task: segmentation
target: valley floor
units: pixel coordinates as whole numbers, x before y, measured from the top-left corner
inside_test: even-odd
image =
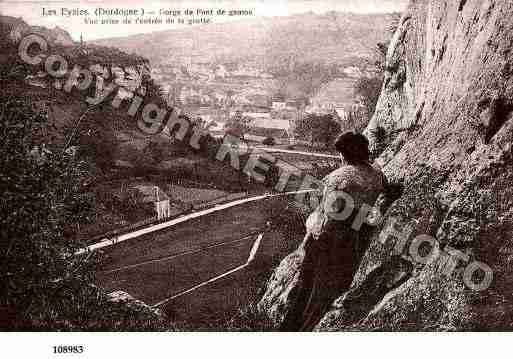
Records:
[[[173,323],[185,322],[188,327],[205,328],[211,327],[216,323],[225,322],[239,310],[257,299],[262,286],[271,270],[290,250],[295,248],[302,238],[301,232],[291,236],[278,224],[273,226],[272,222],[287,206],[287,200],[272,198],[235,207],[180,224],[174,227],[140,237],[103,249],[101,255],[101,265],[97,274],[98,283],[109,292],[122,290],[150,305],[154,305],[196,285],[229,271],[245,263],[258,234],[263,233],[262,241],[254,261],[247,267],[224,278],[168,302],[162,307]]]

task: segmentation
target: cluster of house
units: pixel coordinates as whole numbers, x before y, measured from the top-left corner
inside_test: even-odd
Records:
[[[339,86],[327,86],[322,95],[306,99],[286,99],[280,96],[271,97],[264,90],[251,89],[238,93],[228,93],[220,89],[209,89],[192,86],[174,86],[168,85],[163,88],[168,96],[168,100],[172,106],[177,105],[186,110],[194,119],[201,118],[202,122],[210,125],[211,133],[216,136],[223,137],[227,130],[225,123],[234,118],[243,119],[246,128],[245,138],[260,141],[268,137],[272,137],[277,140],[294,141],[294,131],[296,123],[304,116],[311,114],[333,114],[335,118],[341,121],[348,121],[351,113],[361,112],[364,107],[360,105],[337,102],[332,93],[351,89],[350,85],[345,83],[343,87]],[[142,85],[142,77],[145,69],[138,67],[112,67],[110,70],[115,83],[120,86],[118,96],[122,98],[132,98],[135,92],[144,95],[145,89]],[[109,78],[108,69],[101,65],[93,65],[90,70],[97,75],[96,91],[103,91],[104,78]],[[41,73],[27,77],[26,81],[36,86],[47,87],[45,74]],[[219,75],[223,75],[225,70],[221,67]]]
[[[309,114],[331,114],[342,121],[347,120],[351,113],[361,111],[361,105],[350,103],[339,99],[353,98],[354,80],[363,74],[357,66],[344,68],[345,77],[331,82],[319,90],[319,94],[307,99],[288,99],[278,96],[272,97],[267,87],[262,85],[268,80],[273,81],[273,76],[260,69],[256,65],[235,63],[231,64],[221,64],[196,58],[188,59],[163,61],[152,73],[152,77],[167,84],[164,88],[170,105],[180,107],[195,118],[201,118],[203,122],[213,124],[210,128],[216,136],[222,136],[224,132],[224,124],[235,118],[243,119],[245,127],[250,128],[244,137],[287,139],[293,139],[295,125],[299,119]],[[243,84],[244,90],[237,90],[241,84]],[[233,82],[234,86],[228,86]]]
[[[227,93],[221,90],[206,90],[205,88],[192,86],[183,86],[174,84],[174,86],[168,85],[164,86],[164,90],[170,103],[183,106],[193,106],[204,107],[208,106],[213,107],[224,107],[229,105],[230,97]]]
[[[162,64],[152,70],[152,77],[158,80],[172,79],[177,82],[184,81],[214,82],[218,80],[225,81],[246,79],[250,78],[257,79],[273,79],[272,75],[259,69],[258,67],[245,64],[218,64],[207,62],[193,62],[189,59],[188,61],[184,61],[182,65],[172,64]]]
[[[201,118],[202,122],[208,124],[211,134],[217,137],[225,136],[227,130],[241,132],[233,128],[233,120],[242,122],[245,128],[244,138],[256,141],[262,141],[268,137],[274,138],[277,142],[294,143],[294,133],[296,125],[300,119],[310,114],[330,114],[338,121],[349,121],[351,114],[360,113],[364,110],[364,106],[356,103],[339,102],[324,98],[298,99],[287,99],[280,96],[272,97],[256,90],[235,94],[231,96],[220,91],[214,91],[207,93],[204,89],[182,88],[178,102],[187,104],[183,107],[194,118]],[[195,96],[203,101],[191,102],[185,102],[185,96]]]
[[[345,103],[313,103],[305,108],[304,111],[305,114],[310,114],[325,115],[329,114],[334,116],[334,118],[338,120],[343,122],[348,120],[351,114],[364,114],[366,108],[363,104],[359,103],[353,103],[349,104]]]
[[[272,137],[277,140],[292,140],[294,136],[294,131],[295,123],[301,115],[305,105],[305,101],[297,99],[291,100],[287,100],[278,97],[269,99],[265,105],[259,102],[241,101],[236,101],[234,106],[221,113],[217,112],[215,117],[205,109],[198,111],[197,115],[207,122],[213,121],[216,123],[210,129],[212,134],[220,137],[224,135],[230,128],[224,125],[228,119],[238,119],[243,122],[247,128],[244,134],[244,137],[251,140],[260,141],[268,137]]]

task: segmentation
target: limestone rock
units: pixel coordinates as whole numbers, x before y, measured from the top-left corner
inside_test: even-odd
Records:
[[[376,228],[369,247],[355,276],[351,289],[337,300],[318,326],[318,330],[498,330],[513,328],[513,276],[511,263],[513,256],[513,119],[513,2],[506,0],[411,0],[387,54],[386,78],[375,114],[366,130],[372,144],[372,130],[380,126],[397,137],[379,159],[389,180],[404,184],[403,194],[390,208],[382,225]],[[426,263],[416,262],[411,256],[411,240],[420,235],[428,235],[435,239],[442,254]],[[464,275],[467,267],[474,260],[488,265],[494,275],[490,286],[479,291],[466,284]],[[278,272],[289,274],[270,283],[267,293],[286,293],[286,284],[293,280],[292,269],[284,261]],[[400,265],[387,265],[395,255],[407,259],[412,267],[405,282],[394,281],[406,268]],[[287,307],[287,295],[273,295],[266,298],[267,308]],[[388,240],[399,230],[410,233],[404,246],[397,246],[397,241]],[[460,253],[464,258],[449,272],[446,266],[451,253]],[[370,283],[374,283],[380,289],[367,291]],[[471,284],[481,279],[471,276]],[[394,229],[385,224],[394,221]],[[390,281],[397,284],[386,288]]]
[[[298,284],[301,265],[304,259],[305,252],[302,244],[298,249],[283,259],[279,266],[275,270],[270,279],[267,285],[267,290],[261,299],[258,304],[258,310],[265,313],[272,321],[277,328],[282,323],[291,306],[294,301],[296,292],[294,289],[298,288]]]
[[[139,312],[143,312],[153,317],[158,318],[162,318],[163,314],[160,310],[152,307],[148,305],[142,301],[135,298],[129,294],[123,291],[119,290],[108,294],[109,300],[114,303],[120,303],[125,305],[129,308]]]

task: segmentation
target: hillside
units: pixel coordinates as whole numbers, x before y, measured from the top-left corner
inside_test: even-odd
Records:
[[[38,34],[42,36],[53,45],[72,46],[74,42],[69,33],[63,29],[57,26],[52,29],[40,26],[31,26],[25,22],[22,18],[18,18],[9,16],[0,15],[0,23],[10,26],[13,30],[12,34],[13,40],[19,39],[23,35],[30,33]]]
[[[120,108],[109,106],[90,106],[86,100],[88,96],[95,96],[97,82],[93,78],[97,73],[90,73],[91,81],[82,88],[71,86],[73,75],[71,69],[79,65],[83,69],[96,65],[107,68],[138,69],[148,64],[144,58],[127,54],[115,49],[98,46],[86,46],[72,41],[68,33],[57,27],[52,29],[30,25],[19,18],[0,16],[0,106],[2,115],[0,125],[3,136],[0,183],[2,190],[2,260],[2,285],[5,289],[0,297],[0,328],[12,330],[57,329],[67,330],[91,328],[127,328],[131,325],[141,328],[159,318],[156,313],[130,307],[122,303],[114,304],[103,290],[94,285],[94,258],[77,258],[76,252],[89,237],[87,230],[104,231],[104,227],[119,226],[120,214],[110,208],[107,201],[113,192],[111,187],[102,191],[101,184],[115,174],[114,163],[119,156],[117,134],[121,132],[131,133],[131,127],[136,127],[132,118]],[[45,72],[45,61],[32,65],[25,62],[19,55],[19,44],[25,36],[35,34],[43,37],[47,46],[41,51],[64,58],[70,70],[57,77]]]
[[[314,105],[317,103],[335,103],[347,106],[348,109],[354,102],[354,85],[357,80],[344,78],[342,79],[336,79],[325,84],[321,87],[311,101]]]
[[[287,17],[259,18],[241,22],[214,24],[104,40],[95,41],[94,43],[118,47],[127,51],[146,55],[153,64],[172,62],[181,62],[184,58],[199,59],[209,62],[253,62],[266,68],[274,68],[289,64],[290,60],[301,62],[317,62],[329,64],[344,64],[356,58],[367,58],[372,55],[371,50],[377,42],[383,42],[386,37],[386,29],[389,23],[389,15],[361,15],[332,12],[324,15],[306,14]]]
[[[507,0],[421,0],[411,1],[388,51],[386,79],[376,112],[366,132],[376,146],[381,139],[373,137],[372,130],[380,127],[393,139],[378,161],[391,182],[401,184],[404,189],[388,211],[384,222],[374,230],[370,245],[354,278],[351,288],[332,304],[330,310],[318,325],[317,330],[511,330],[513,309],[513,277],[511,263],[513,252],[513,168],[512,153],[513,127],[513,66],[513,4]],[[298,250],[285,259],[275,272],[260,305],[278,324],[292,300],[292,289],[302,262],[302,251]],[[412,239],[423,234],[431,235],[440,252],[424,250],[423,261],[413,259],[411,253]],[[404,247],[396,247],[397,232],[404,232],[407,239]]]

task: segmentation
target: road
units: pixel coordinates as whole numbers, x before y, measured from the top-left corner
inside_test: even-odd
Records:
[[[263,151],[270,153],[281,153],[292,154],[303,155],[313,157],[325,158],[336,159],[340,159],[340,157],[339,156],[320,153],[308,152],[282,149],[269,147],[263,147],[261,146],[257,147],[256,146],[251,148]]]
[[[244,204],[263,200],[268,198],[279,197],[285,197],[303,193],[317,192],[315,190],[303,190],[299,191],[287,192],[276,194],[266,194],[237,200],[222,204],[217,205],[213,207],[176,218],[172,220],[150,226],[125,234],[108,239],[108,238],[100,242],[88,246],[76,252],[77,255],[107,247],[113,246],[130,239],[136,238],[150,233],[159,231],[193,219],[201,217],[230,208]]]
[[[249,150],[254,152],[253,153],[260,151],[270,153],[275,153],[292,154],[310,157],[322,158],[333,159],[340,159],[340,156],[321,153],[311,152],[292,150],[282,149],[277,147],[263,146],[259,145],[257,146],[253,145],[243,142],[237,144],[232,144],[233,149],[238,149],[240,155],[247,154]]]

